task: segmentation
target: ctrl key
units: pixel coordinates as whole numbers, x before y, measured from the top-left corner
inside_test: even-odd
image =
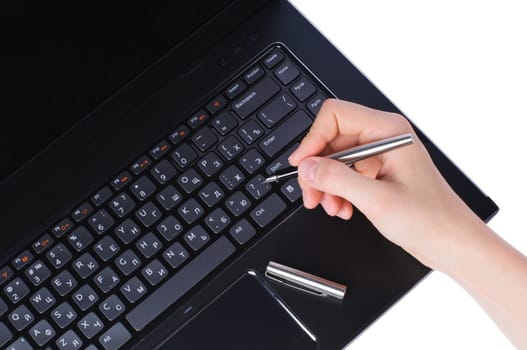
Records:
[[[122,347],[127,341],[131,339],[131,335],[129,331],[125,328],[121,322],[118,322],[107,331],[99,337],[99,343],[103,346],[105,350],[116,350]]]
[[[251,218],[262,228],[268,224],[283,212],[287,207],[284,201],[275,193],[274,193],[258,205],[256,207],[250,214]]]

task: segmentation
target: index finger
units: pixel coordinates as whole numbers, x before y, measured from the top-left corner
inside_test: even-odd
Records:
[[[327,99],[324,102],[318,114],[307,135],[305,136],[300,145],[290,157],[289,161],[293,166],[297,166],[304,158],[315,155],[321,154],[327,146],[334,142],[342,145],[344,137],[348,147],[370,142],[411,130],[410,125],[406,119],[398,114],[375,110],[362,105],[346,101],[334,99]]]

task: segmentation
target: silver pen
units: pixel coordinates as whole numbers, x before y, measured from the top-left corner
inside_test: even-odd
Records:
[[[349,149],[328,155],[327,158],[338,160],[351,167],[356,162],[371,157],[375,156],[402,146],[413,144],[413,138],[412,134],[408,133],[388,138],[354,147]],[[288,178],[298,174],[298,169],[290,172],[269,176],[261,183],[266,183],[277,182],[285,178]]]

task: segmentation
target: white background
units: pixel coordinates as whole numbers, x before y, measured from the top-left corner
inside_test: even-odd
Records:
[[[501,211],[488,223],[494,230],[522,252],[527,254],[526,214],[527,186],[525,182],[527,99],[527,13],[524,1],[367,1],[321,1],[291,0],[293,4],[360,70],[424,132],[471,179],[499,205]],[[349,349],[513,349],[511,344],[468,294],[447,277],[437,272],[433,272],[349,345]]]

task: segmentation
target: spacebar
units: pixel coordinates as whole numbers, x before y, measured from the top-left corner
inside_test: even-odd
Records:
[[[176,274],[166,281],[160,288],[155,291],[126,315],[126,319],[135,330],[140,331],[181,297],[207,275],[216,267],[230,256],[235,251],[235,247],[230,243],[226,237],[222,236],[196,257],[192,260]]]

